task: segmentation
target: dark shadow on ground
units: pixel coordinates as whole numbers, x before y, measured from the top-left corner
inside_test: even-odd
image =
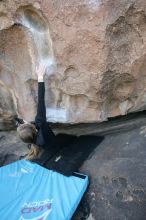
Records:
[[[137,119],[137,122],[132,121],[134,126],[131,127],[132,122],[130,119],[130,124],[128,129],[128,121],[124,122],[121,130],[117,123],[114,127],[114,132],[112,132],[112,124],[111,129],[105,136],[104,140],[93,151],[80,168],[80,172],[88,175],[90,179],[90,184],[88,190],[77,211],[72,220],[86,220],[84,219],[93,220],[146,220],[146,146],[146,124],[145,117]],[[6,152],[11,155],[13,154],[17,157],[28,152],[26,145],[22,144],[16,136],[15,130],[10,132],[1,132],[0,137],[5,136],[0,139],[0,155],[4,155]],[[93,133],[98,135],[98,129],[94,125]],[[118,126],[118,129],[115,133],[115,127]],[[126,130],[124,130],[124,123],[126,124]],[[92,128],[90,126],[90,135],[92,132]],[[110,129],[110,121],[107,128]]]

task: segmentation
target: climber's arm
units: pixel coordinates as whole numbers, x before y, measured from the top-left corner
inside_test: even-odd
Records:
[[[43,147],[46,143],[47,141],[47,132],[46,128],[47,124],[46,119],[46,114],[45,97],[45,85],[44,80],[45,70],[45,66],[41,66],[41,65],[36,69],[36,73],[38,78],[38,98],[37,109],[37,113],[35,119],[35,124],[38,131],[37,139],[36,140],[36,144]]]

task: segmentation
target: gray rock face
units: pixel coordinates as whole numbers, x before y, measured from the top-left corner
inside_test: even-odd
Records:
[[[146,8],[145,0],[140,0],[137,2],[133,0],[128,1],[122,0],[115,1],[111,0],[101,1],[103,0],[61,1],[54,0],[34,1],[27,0],[13,1],[0,1],[0,84],[3,90],[0,97],[1,121],[5,121],[7,118],[12,118],[17,114],[27,120],[33,120],[36,112],[37,84],[35,73],[35,67],[38,62],[44,62],[48,64],[48,75],[46,79],[46,95],[47,117],[49,121],[65,123],[98,122],[107,120],[108,117],[113,117],[119,115],[124,115],[130,112],[146,109],[145,100],[146,102],[146,71]],[[4,107],[6,102],[9,108]],[[10,97],[6,101],[6,97]]]
[[[146,149],[145,145],[146,141],[146,122],[145,126],[141,120],[146,121],[146,116],[144,115],[141,117],[136,117],[136,121],[133,117],[134,128],[130,130],[131,124],[131,120],[130,120],[129,126],[122,127],[125,125],[124,120],[121,122],[117,121],[118,128],[116,132],[112,123],[108,121],[104,128],[101,133],[106,133],[105,138],[84,163],[80,169],[80,172],[88,175],[90,179],[90,184],[87,193],[86,193],[81,205],[73,219],[78,220],[84,219],[91,220],[145,220],[146,212],[145,205],[146,207],[146,177],[145,173],[146,161],[145,159],[146,155]],[[28,153],[27,145],[23,143],[19,140],[16,131],[12,131],[10,132],[0,132],[0,166],[17,160]],[[95,126],[90,125],[90,129],[85,127],[85,131],[88,133],[98,134],[99,128],[96,130]],[[107,131],[110,127],[112,129]]]
[[[136,128],[130,131],[129,131],[106,135],[104,140],[97,148],[93,153],[89,159],[85,162],[80,171],[89,175],[90,179],[90,185],[87,193],[79,209],[74,218],[74,220],[86,219],[91,220],[145,220],[146,210],[145,211],[146,199],[146,185],[145,168],[146,164],[145,160],[146,152],[145,148],[146,136],[146,129],[141,127],[142,128]]]

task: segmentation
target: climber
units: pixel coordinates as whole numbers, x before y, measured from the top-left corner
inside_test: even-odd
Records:
[[[45,88],[44,77],[46,69],[46,67],[41,65],[40,65],[36,68],[36,72],[38,80],[38,99],[37,112],[34,123],[30,123],[25,121],[22,119],[16,118],[17,125],[17,129],[19,136],[23,142],[31,144],[29,145],[30,150],[28,154],[25,158],[30,160],[34,159],[43,154],[43,151],[46,155],[46,151],[49,152],[49,148],[52,148],[57,146],[57,142],[55,134],[53,132],[49,126],[49,125],[46,119],[46,110],[44,97],[45,95]]]

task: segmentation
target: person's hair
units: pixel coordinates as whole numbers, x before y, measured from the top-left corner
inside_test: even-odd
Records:
[[[37,132],[35,126],[33,124],[27,123],[25,123],[18,126],[17,130],[19,134],[20,139],[24,142],[26,143],[30,143],[31,144],[30,147],[29,151],[25,157],[22,159],[31,160],[36,159],[38,157],[43,153],[43,149],[35,144],[34,144]]]
[[[17,130],[20,138],[23,142],[28,143],[34,143],[36,135],[36,130],[34,125],[29,123],[25,124],[23,124],[18,127]]]
[[[31,144],[30,149],[28,153],[25,157],[24,159],[28,160],[32,160],[38,158],[40,155],[41,157],[42,152],[43,154],[43,149],[40,147],[34,144]]]

